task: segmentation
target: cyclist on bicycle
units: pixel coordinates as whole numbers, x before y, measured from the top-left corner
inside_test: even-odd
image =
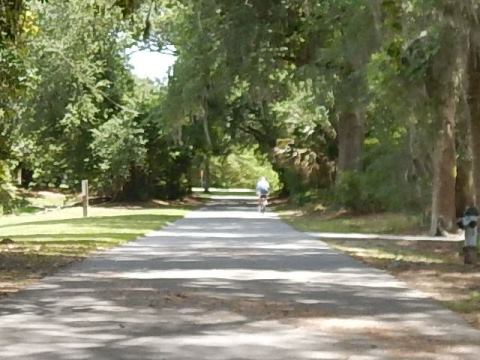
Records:
[[[258,197],[258,203],[260,210],[262,207],[262,205],[266,206],[267,202],[267,197],[269,192],[270,186],[268,182],[264,176],[262,176],[256,185],[256,193]]]

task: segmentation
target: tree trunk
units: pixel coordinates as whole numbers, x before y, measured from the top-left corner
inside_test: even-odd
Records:
[[[455,30],[451,29],[450,33],[445,31],[445,43],[437,54],[432,67],[432,75],[428,84],[430,88],[430,95],[435,105],[436,122],[440,128],[435,136],[434,143],[432,205],[431,231],[432,235],[438,235],[444,232],[454,231],[456,220],[456,212],[455,189],[457,172],[456,163],[456,150],[455,133],[458,98],[458,88],[462,65],[460,47],[456,45],[452,36]]]
[[[471,159],[460,159],[457,163],[457,172],[455,192],[456,214],[456,218],[461,217],[468,206],[469,208],[475,204],[475,194],[473,181],[473,177],[472,164]]]
[[[436,105],[434,111],[439,129],[434,142],[434,170],[433,179],[431,233],[437,235],[442,232],[452,232],[456,227],[456,211],[455,190],[457,171],[456,157],[457,159],[455,136],[456,118],[462,116],[462,112],[457,110],[466,69],[466,63],[468,51],[468,37],[463,26],[461,14],[453,2],[448,1],[441,4],[442,12],[444,17],[443,28],[440,34],[441,46],[433,61],[429,80],[426,85],[430,87],[430,95],[432,99],[432,103]],[[463,137],[460,141],[467,141]]]
[[[474,186],[476,198],[476,206],[480,208],[480,202],[479,204],[480,196],[480,113],[474,118],[472,117],[471,131],[472,137],[473,159],[473,174]]]
[[[127,182],[123,185],[122,190],[114,196],[115,200],[128,201],[145,201],[151,197],[150,187],[149,189],[147,176],[143,170],[139,167],[132,163],[130,167],[130,177]]]
[[[480,69],[479,58],[474,47],[471,47],[468,62],[468,79],[469,83],[468,90],[468,102],[470,113],[470,131],[472,144],[473,166],[473,176],[477,207],[479,207],[480,193]]]
[[[471,129],[471,120],[470,107],[468,103],[468,96],[464,86],[462,86],[460,106],[457,112],[457,130],[456,134],[457,138],[457,167],[456,190],[456,216],[457,218],[462,216],[467,207],[471,207],[475,205],[476,199],[476,195],[473,172],[473,157]]]
[[[203,186],[204,190],[205,193],[209,193],[210,181],[210,159],[209,155],[206,155],[204,162],[203,182]]]
[[[363,148],[364,134],[364,118],[357,112],[342,112],[339,118],[338,135],[338,147],[339,151],[337,168],[339,174],[348,171],[358,171],[361,167],[361,157]]]
[[[444,101],[440,106],[440,118],[442,125],[436,140],[434,150],[434,167],[433,182],[432,205],[432,212],[431,231],[432,235],[439,235],[445,231],[453,231],[455,222],[455,199],[456,165],[455,134],[455,96],[452,96]]]

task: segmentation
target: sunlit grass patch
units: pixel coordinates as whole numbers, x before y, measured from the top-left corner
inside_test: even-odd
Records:
[[[452,310],[461,313],[466,319],[469,322],[475,327],[480,328],[480,291],[472,291],[467,297],[463,299],[461,298],[444,302],[447,307]]]
[[[75,195],[66,195],[61,193],[46,191],[39,191],[37,192],[27,192],[22,195],[23,199],[28,202],[31,206],[40,207],[38,208],[47,207],[53,207],[57,206],[57,207],[66,205],[75,201]]]
[[[58,268],[72,262],[83,258],[93,251],[104,249],[122,244],[157,229],[184,216],[190,207],[178,208],[169,207],[119,206],[110,205],[109,207],[89,207],[89,217],[83,218],[81,208],[77,207],[42,213],[5,216],[0,217],[0,240],[9,239],[0,245],[0,293],[10,292],[22,286],[29,281],[44,276]]]
[[[58,253],[66,255],[83,255],[92,249],[103,248],[120,244],[144,234],[149,231],[163,227],[167,223],[180,218],[186,213],[186,209],[162,208],[150,209],[146,208],[104,207],[91,207],[87,218],[82,217],[80,208],[75,207],[47,213],[30,215],[0,217],[0,238],[9,238],[13,240],[15,245],[23,247],[24,251],[34,251],[39,254],[45,254]]]
[[[17,189],[12,210],[13,214],[31,214],[50,208],[58,208],[74,204],[79,200],[78,196],[72,193],[65,193],[54,191],[30,191],[22,189]]]
[[[446,305],[451,309],[458,312],[465,313],[480,312],[480,290],[478,291],[472,291],[466,299],[451,301],[446,302]]]
[[[281,218],[297,229],[302,231],[315,232],[357,233],[382,234],[415,234],[424,232],[426,228],[420,215],[413,214],[395,213],[357,214],[352,214],[345,211],[330,211],[320,204],[311,204],[304,207],[296,207],[292,205],[281,206],[277,210]]]
[[[433,253],[416,251],[402,248],[392,247],[391,248],[378,246],[367,247],[357,246],[350,244],[341,244],[340,242],[328,241],[331,246],[341,251],[343,251],[349,254],[363,258],[368,258],[382,260],[393,260],[398,262],[411,263],[436,263],[440,264],[446,262],[446,259]],[[361,241],[365,243],[365,239]]]

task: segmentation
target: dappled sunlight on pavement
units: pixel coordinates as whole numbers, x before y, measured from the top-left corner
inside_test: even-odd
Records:
[[[224,208],[221,202],[192,213],[162,231],[154,232],[137,241],[95,256],[0,302],[0,359],[196,359],[220,360],[263,359],[267,360],[342,359],[477,359],[480,352],[480,332],[468,326],[460,317],[441,307],[421,293],[410,289],[386,273],[366,266],[332,250],[324,243],[308,235],[295,231],[271,213],[258,214],[253,203],[243,202],[236,206]]]

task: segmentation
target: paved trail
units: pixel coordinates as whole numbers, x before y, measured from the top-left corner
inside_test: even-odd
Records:
[[[74,265],[61,273],[0,302],[0,359],[105,359],[232,360],[251,359],[274,360],[342,359],[480,359],[480,332],[471,328],[459,317],[381,271],[370,268],[332,250],[320,241],[294,230],[269,213],[262,216],[256,213],[253,207],[232,203],[228,206],[213,205],[192,213],[186,218],[156,233]]]

